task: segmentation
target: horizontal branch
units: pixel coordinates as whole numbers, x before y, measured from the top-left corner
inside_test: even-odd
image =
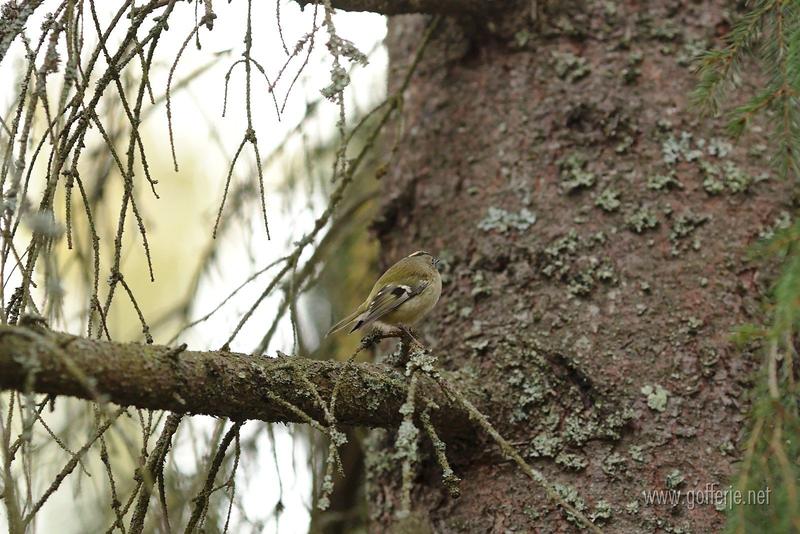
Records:
[[[339,424],[374,427],[397,427],[403,419],[399,411],[406,398],[406,384],[402,373],[388,365],[321,361],[289,356],[272,358],[218,351],[183,351],[164,346],[94,340],[46,330],[2,325],[0,329],[0,388],[90,399],[102,398],[120,405],[185,413],[214,415],[239,420],[254,419],[273,422],[305,422],[288,402],[320,422],[325,421],[324,414],[309,386],[313,384],[321,398],[329,403],[337,377],[341,376],[335,408]],[[437,430],[444,435],[463,434],[471,428],[468,415],[460,404],[446,396],[436,384],[427,379],[419,383],[418,395],[433,401],[441,408],[430,413]]]
[[[394,15],[415,13],[449,15],[453,16],[486,14],[508,8],[517,2],[513,0],[331,0],[331,4],[334,8],[346,11],[372,12],[387,15]],[[322,4],[322,0],[296,0],[302,9],[307,5]]]

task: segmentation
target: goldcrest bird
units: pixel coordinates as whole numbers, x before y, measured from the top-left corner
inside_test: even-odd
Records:
[[[438,259],[424,251],[417,251],[391,266],[376,282],[366,300],[351,314],[333,326],[326,335],[330,335],[352,325],[349,334],[369,326],[374,323],[381,327],[410,327],[419,322],[436,305],[441,293],[441,278],[437,269]]]

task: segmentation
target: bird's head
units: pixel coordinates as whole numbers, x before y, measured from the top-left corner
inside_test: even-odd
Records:
[[[416,258],[416,257],[428,259],[432,265],[437,268],[440,260],[429,253],[425,251],[420,250],[413,253],[408,256],[410,258]]]

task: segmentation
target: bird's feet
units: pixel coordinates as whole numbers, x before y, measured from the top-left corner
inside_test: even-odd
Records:
[[[363,337],[360,342],[360,350],[365,350],[370,348],[374,346],[383,339],[387,337],[385,332],[378,328],[373,328],[370,332]]]
[[[398,328],[400,335],[401,342],[400,345],[399,356],[395,363],[398,366],[404,368],[413,354],[419,351],[426,352],[427,350],[423,344],[417,339],[411,327],[404,325],[400,325]]]
[[[401,334],[400,337],[405,341],[418,345],[419,347],[423,347],[422,343],[417,339],[411,327],[404,325],[399,325],[398,328]]]

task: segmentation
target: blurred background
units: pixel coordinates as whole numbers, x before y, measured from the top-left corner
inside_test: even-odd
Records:
[[[330,83],[333,64],[322,9],[300,9],[295,2],[256,2],[251,5],[252,56],[264,70],[252,68],[251,121],[257,136],[259,158],[247,142],[236,157],[248,126],[244,54],[249,5],[243,1],[214,3],[214,27],[193,32],[204,5],[179,2],[154,55],[139,131],[157,198],[150,189],[140,158],[136,160],[134,197],[146,231],[154,281],[134,214],[128,209],[118,266],[133,297],[118,287],[105,318],[109,336],[116,341],[146,341],[148,332],[158,344],[187,343],[190,348],[216,350],[229,342],[230,350],[274,356],[277,351],[311,357],[348,357],[358,339],[338,338],[319,350],[325,330],[363,297],[376,266],[377,247],[366,231],[374,211],[376,162],[370,157],[356,174],[348,196],[290,270],[266,297],[259,299],[284,264],[274,263],[294,251],[294,243],[310,232],[339,182],[332,182],[332,168],[340,145],[339,106],[320,93]],[[255,532],[360,531],[365,517],[360,436],[353,432],[341,458],[350,475],[334,489],[327,512],[316,507],[328,443],[300,426],[250,422],[243,427],[236,454],[228,454],[218,479],[224,481],[237,461],[236,473],[212,495],[204,519],[204,531]],[[102,131],[90,128],[79,166],[85,196],[57,188],[50,224],[53,237],[34,273],[33,301],[53,329],[84,335],[98,319],[91,300],[94,277],[92,225],[99,239],[99,302],[106,303],[125,182]],[[106,532],[115,521],[115,500],[124,506],[136,483],[134,474],[144,442],[152,448],[165,415],[132,409],[119,418],[43,506],[34,523],[36,532]],[[29,65],[27,46],[35,47],[46,13],[57,11],[60,2],[46,2],[26,24],[25,39],[16,39],[0,64],[0,156],[12,167],[24,145],[30,186],[16,197],[20,205],[7,206],[21,222],[4,256],[3,286],[7,297],[23,280],[16,260],[43,222],[35,210],[47,182],[47,156],[30,163],[63,94],[59,71],[69,67],[66,39],[56,44],[60,65],[44,90],[47,106],[36,105],[30,119],[31,133],[25,143],[11,143],[9,137],[22,93],[29,107],[34,88],[19,92]],[[98,414],[89,403],[60,398],[42,411],[42,419],[21,442],[22,461],[12,467],[17,493],[35,502],[76,450],[97,430]],[[381,44],[387,27],[383,16],[339,12],[331,19],[339,36],[351,41],[368,59],[367,65],[343,61],[351,80],[343,94],[347,132],[386,97],[386,52]],[[208,463],[230,422],[197,416],[181,421],[164,474],[172,527],[184,524],[206,476]],[[125,156],[131,132],[122,100],[112,85],[95,109],[120,157]],[[104,29],[121,5],[115,1],[68,5],[79,13],[84,65],[99,41],[90,6]],[[9,415],[4,438],[14,442],[39,399],[1,393],[0,411]],[[119,77],[133,103],[144,72],[134,59]],[[166,524],[158,506],[152,503],[145,531],[164,531]],[[270,239],[265,230],[259,191],[258,160],[261,166]],[[166,99],[168,83],[177,172],[172,161]],[[108,37],[109,49],[124,36],[125,22]],[[102,56],[94,73],[95,79],[106,70]],[[350,149],[364,143],[356,132]],[[5,509],[0,508],[0,528],[5,528]],[[34,62],[37,68],[46,60],[42,51]],[[213,235],[223,197],[225,204]],[[237,332],[238,323],[252,313]]]

